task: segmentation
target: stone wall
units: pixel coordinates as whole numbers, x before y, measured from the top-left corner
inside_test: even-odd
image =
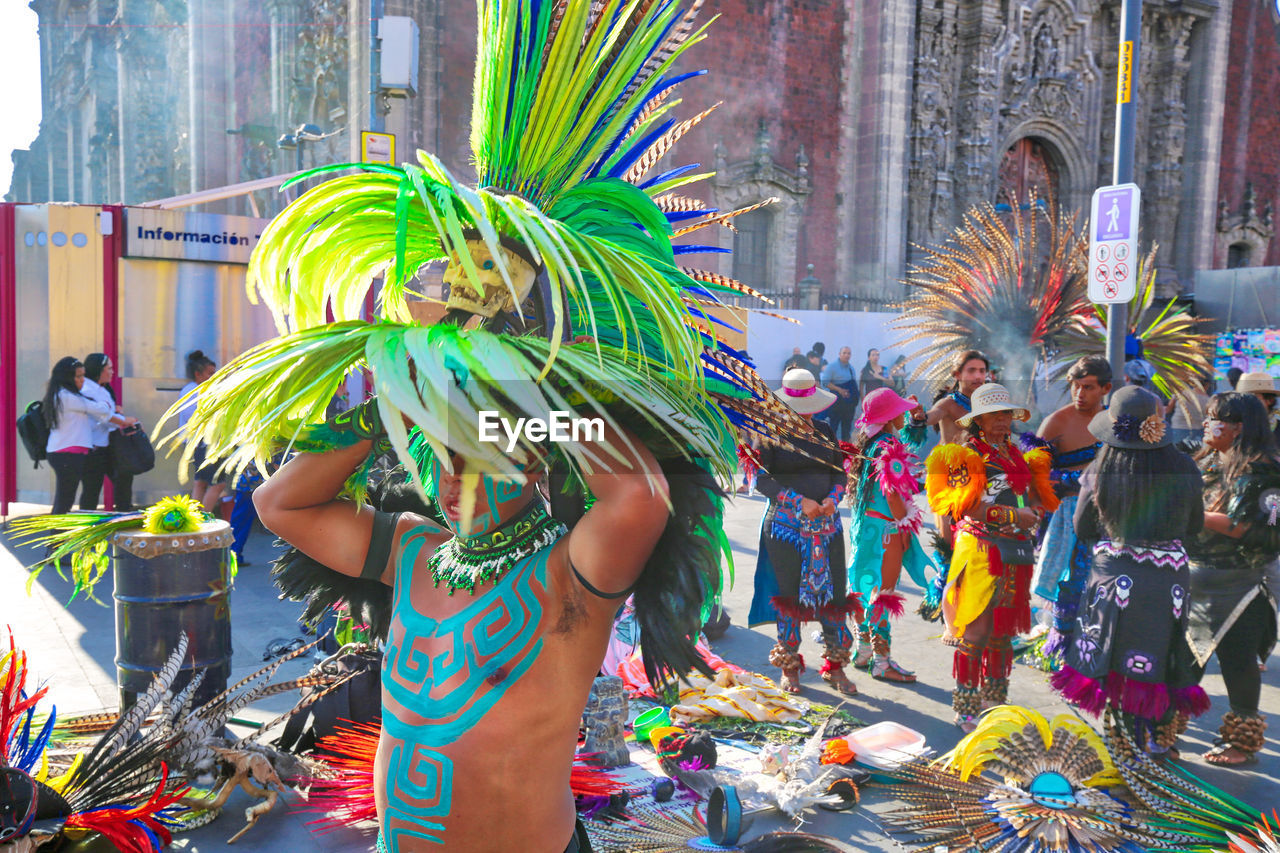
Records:
[[[1273,216],[1280,205],[1280,157],[1276,153],[1276,140],[1280,138],[1280,19],[1273,3],[1256,0],[1235,0],[1232,14],[1226,108],[1223,117],[1223,142],[1218,188],[1218,213],[1213,262],[1215,268],[1227,267],[1229,246],[1244,244],[1250,248],[1247,266],[1280,266],[1280,241],[1274,240]]]

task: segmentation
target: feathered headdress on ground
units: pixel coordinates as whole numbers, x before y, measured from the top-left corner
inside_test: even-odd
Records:
[[[1153,244],[1138,266],[1138,285],[1136,294],[1128,307],[1129,326],[1127,332],[1141,340],[1143,355],[1154,368],[1153,384],[1162,393],[1169,397],[1180,391],[1200,388],[1200,377],[1212,374],[1213,336],[1195,332],[1208,319],[1193,317],[1188,309],[1171,300],[1161,308],[1156,308],[1156,276],[1155,257],[1158,247]],[[1059,351],[1055,376],[1064,374],[1077,359],[1084,356],[1105,354],[1108,306],[1089,303],[1073,319],[1059,339]]]
[[[1051,721],[1032,709],[1002,705],[985,713],[976,729],[936,763],[906,763],[888,774],[907,784],[894,790],[908,805],[882,816],[892,830],[908,833],[952,851],[1060,851],[1064,853],[1140,852],[1146,850],[1223,849],[1232,833],[1242,832],[1258,814],[1242,803],[1174,765],[1158,765],[1132,744],[1119,720],[1110,717],[1104,738],[1080,718],[1060,714]]]
[[[523,483],[525,462],[545,458],[582,491],[575,473],[608,469],[616,462],[590,441],[547,446],[522,435],[509,454],[482,440],[478,413],[493,410],[510,422],[559,412],[623,427],[653,450],[671,487],[672,518],[637,592],[637,612],[666,613],[642,628],[647,645],[678,636],[666,650],[646,649],[646,666],[682,673],[700,661],[686,635],[697,632],[702,604],[719,590],[720,494],[715,478],[731,476],[737,430],[786,439],[813,430],[775,397],[742,354],[718,342],[710,310],[720,294],[751,293],[732,278],[684,265],[683,256],[719,248],[674,241],[699,228],[722,225],[742,211],[720,212],[677,193],[689,183],[709,176],[690,165],[654,172],[674,143],[710,112],[676,121],[674,87],[701,72],[674,74],[673,67],[706,31],[696,20],[703,0],[528,0],[524,3],[481,0],[471,142],[478,183],[468,187],[427,152],[400,166],[339,166],[313,171],[335,175],[299,198],[266,228],[248,267],[250,292],[267,303],[283,335],[232,360],[199,389],[198,405],[185,428],[188,455],[199,440],[233,468],[267,460],[282,443],[317,451],[333,438],[323,425],[325,407],[347,373],[369,369],[374,379],[378,414],[397,458],[420,483],[427,458],[452,469],[454,455],[466,459],[466,476],[491,475]],[[444,262],[447,298],[434,309],[440,321],[421,326],[411,310],[417,271],[431,262]],[[374,323],[362,314],[375,279],[382,278]],[[412,452],[406,419],[416,426],[421,453]]]
[[[972,208],[946,245],[922,247],[924,254],[904,282],[912,289],[907,299],[895,306],[903,315],[892,325],[905,334],[893,347],[920,344],[907,357],[920,360],[913,377],[944,379],[949,361],[958,352],[976,348],[994,358],[1003,382],[1029,381],[1047,349],[1053,349],[1078,312],[1087,305],[1086,241],[1077,226],[1077,215],[1065,215],[1052,200],[1037,199],[1033,193],[1025,206],[1012,199],[1012,212],[1002,213],[989,203]]]

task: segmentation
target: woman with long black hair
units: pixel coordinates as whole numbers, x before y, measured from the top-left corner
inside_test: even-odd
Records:
[[[1093,542],[1092,567],[1062,668],[1052,676],[1053,687],[1082,709],[1097,716],[1109,705],[1121,718],[1138,745],[1155,754],[1170,750],[1187,717],[1204,713],[1209,707],[1187,640],[1190,574],[1185,544],[1201,530],[1204,518],[1201,477],[1193,461],[1172,446],[1164,425],[1162,402],[1139,386],[1126,386],[1113,395],[1110,408],[1095,414],[1088,429],[1104,445],[1079,482],[1081,490],[1074,514],[1075,532],[1081,541]]]
[[[1214,395],[1209,404],[1204,425],[1204,445],[1197,458],[1204,477],[1205,529],[1191,549],[1191,614],[1189,635],[1197,662],[1202,668],[1216,651],[1231,709],[1224,717],[1216,746],[1204,756],[1208,762],[1225,766],[1252,763],[1263,745],[1267,721],[1259,713],[1261,679],[1257,660],[1268,657],[1277,639],[1276,592],[1267,585],[1267,568],[1280,552],[1280,456],[1262,403],[1251,395],[1232,392]]]
[[[133,474],[120,473],[111,469],[110,436],[116,427],[110,424],[97,424],[94,429],[94,446],[89,460],[85,478],[84,498],[87,502],[91,496],[95,505],[104,479],[109,478],[113,487],[113,505],[116,512],[133,512],[132,498]],[[82,395],[109,404],[116,413],[123,413],[111,383],[114,378],[114,364],[106,354],[98,352],[87,356],[84,361],[85,382],[81,390]]]
[[[85,381],[85,367],[78,359],[67,355],[53,366],[41,409],[51,433],[46,448],[47,458],[55,474],[55,492],[51,512],[56,515],[69,512],[88,469],[93,448],[94,425],[111,423],[117,426],[132,426],[138,420],[115,412],[112,405],[84,396],[81,391]],[[82,492],[81,510],[97,510],[97,494],[89,494],[87,489]]]

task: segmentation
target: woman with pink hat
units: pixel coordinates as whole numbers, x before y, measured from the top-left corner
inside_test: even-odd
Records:
[[[891,633],[889,619],[903,613],[903,597],[895,590],[903,570],[921,588],[927,584],[926,569],[935,568],[916,538],[922,526],[922,510],[916,500],[922,489],[916,474],[919,460],[913,451],[918,450],[925,436],[926,416],[915,397],[903,398],[890,388],[884,387],[871,391],[862,401],[862,416],[855,422],[861,433],[857,443],[861,455],[849,483],[854,495],[851,530],[850,587],[859,596],[867,616],[859,627],[859,649],[854,665],[860,668],[869,667],[873,679],[902,683],[914,682],[917,677],[890,658]],[[912,413],[911,424],[906,424],[907,413]]]
[[[757,490],[770,499],[762,524],[763,553],[756,572],[771,571],[778,594],[769,601],[776,615],[777,641],[769,655],[770,663],[783,671],[780,686],[789,693],[799,693],[799,677],[805,666],[799,648],[803,623],[817,621],[821,625],[824,650],[820,676],[841,694],[854,695],[858,692],[843,669],[852,659],[853,635],[847,622],[850,612],[861,618],[858,597],[847,594],[845,547],[838,506],[845,494],[843,456],[830,425],[811,418],[834,404],[836,395],[822,388],[807,369],[791,369],[784,375],[782,387],[774,393],[793,410],[812,422],[816,434],[813,439],[794,438],[786,448],[767,442],[761,449]],[[753,605],[753,612],[768,610]]]

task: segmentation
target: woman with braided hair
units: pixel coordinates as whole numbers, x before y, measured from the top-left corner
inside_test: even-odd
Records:
[[[964,445],[943,444],[933,450],[926,461],[926,488],[931,508],[955,523],[955,546],[943,598],[944,615],[952,631],[955,723],[967,733],[973,730],[984,704],[990,706],[1005,704],[1013,658],[1011,639],[1030,628],[1030,588],[1034,554],[1033,532],[1047,510],[1057,509],[1058,501],[1050,481],[1051,458],[1043,448],[1023,455],[1011,440],[1013,419],[1028,420],[1029,411],[1013,404],[1006,387],[988,382],[972,393],[972,410],[956,421],[969,435]]]
[[[1204,531],[1190,546],[1190,638],[1195,658],[1201,669],[1216,651],[1232,709],[1224,716],[1217,745],[1204,756],[1209,763],[1232,766],[1253,762],[1264,743],[1266,720],[1259,714],[1260,678],[1257,659],[1268,657],[1277,639],[1276,592],[1267,586],[1267,568],[1280,552],[1280,456],[1262,404],[1252,395],[1232,392],[1215,395],[1210,401],[1204,426],[1204,446],[1197,459],[1204,476]]]

